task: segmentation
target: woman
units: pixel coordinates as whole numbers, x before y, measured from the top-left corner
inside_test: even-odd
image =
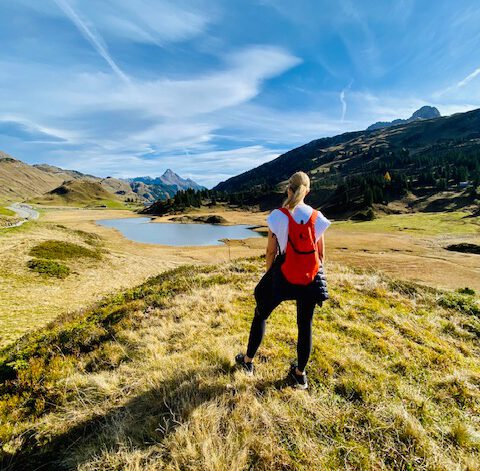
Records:
[[[315,306],[328,298],[322,267],[325,255],[324,233],[331,223],[321,212],[304,203],[304,199],[310,190],[310,179],[304,172],[297,172],[290,177],[287,189],[287,196],[282,209],[276,209],[266,218],[269,229],[266,256],[266,273],[255,289],[256,307],[251,327],[246,355],[241,353],[236,356],[235,361],[249,376],[254,372],[253,360],[265,333],[266,321],[270,314],[283,300],[294,299],[297,303],[297,315],[298,337],[297,348],[298,362],[291,365],[288,378],[292,385],[300,389],[307,389],[308,383],[305,369],[312,349],[312,323]]]

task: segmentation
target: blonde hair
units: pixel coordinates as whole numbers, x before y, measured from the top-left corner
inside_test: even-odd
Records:
[[[288,195],[287,199],[284,202],[282,206],[291,210],[292,210],[303,200],[310,189],[310,180],[307,174],[301,171],[293,174],[290,178],[288,183],[287,190],[289,189],[292,191]]]

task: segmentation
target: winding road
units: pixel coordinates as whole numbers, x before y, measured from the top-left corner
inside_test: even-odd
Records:
[[[16,213],[18,217],[22,218],[22,220],[8,227],[16,227],[20,226],[26,222],[30,220],[34,220],[39,218],[39,212],[34,209],[30,206],[26,204],[22,203],[14,203],[7,208]]]

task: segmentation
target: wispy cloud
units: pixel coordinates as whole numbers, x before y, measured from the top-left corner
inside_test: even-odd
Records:
[[[201,75],[177,80],[162,78],[155,80],[143,80],[131,77],[129,84],[116,80],[115,74],[95,73],[75,74],[68,70],[52,79],[47,68],[43,70],[36,65],[23,65],[19,67],[0,63],[0,67],[14,71],[24,77],[33,74],[33,67],[37,74],[37,87],[30,88],[28,81],[17,83],[17,89],[24,98],[20,105],[6,88],[0,88],[0,100],[7,107],[16,107],[20,115],[30,114],[33,120],[51,122],[64,127],[66,135],[70,130],[76,133],[61,150],[52,146],[36,153],[36,159],[55,160],[57,165],[76,166],[81,170],[102,175],[133,176],[137,173],[159,172],[168,164],[183,174],[190,175],[209,185],[216,178],[225,178],[279,155],[269,147],[257,146],[237,140],[237,148],[223,152],[216,147],[221,129],[231,124],[234,108],[247,103],[260,93],[265,81],[279,75],[300,63],[299,59],[280,47],[256,45],[226,54],[222,68]],[[249,134],[258,133],[262,125],[261,115],[256,111],[242,115],[241,121],[249,125]],[[286,128],[293,126],[287,117],[277,117],[277,122],[266,126],[263,132],[268,134],[286,119]],[[308,116],[303,116],[304,127],[296,121],[298,140],[310,125]],[[208,156],[211,175],[202,179],[199,170],[207,161]],[[44,106],[31,109],[29,102],[43,100]],[[29,149],[25,141],[19,149]],[[234,160],[227,165],[228,155]]]
[[[476,70],[457,83],[441,91],[436,94],[437,96],[441,96],[449,93],[455,90],[459,90],[467,85],[478,76],[480,75],[480,68],[477,68]]]
[[[457,84],[457,88],[459,88],[463,87],[478,76],[480,75],[480,67],[466,77]]]
[[[347,87],[344,88],[340,93],[340,99],[342,107],[341,122],[344,122],[347,110],[346,92],[350,90],[353,83],[353,79],[352,79]]]
[[[59,7],[74,24],[87,41],[91,44],[98,53],[108,64],[116,75],[124,82],[128,84],[130,83],[130,79],[118,66],[111,56],[103,40],[98,33],[83,20],[72,7],[67,0],[54,0]]]
[[[202,33],[218,14],[221,7],[218,3],[213,5],[209,2],[187,2],[183,0],[101,0],[83,0],[87,5],[88,11],[101,31],[110,36],[141,43],[149,43],[161,46],[165,46],[172,42],[179,42],[196,37]]]
[[[362,73],[378,77],[383,75],[385,71],[384,67],[381,62],[381,55],[376,40],[375,35],[370,26],[367,18],[364,12],[358,5],[350,0],[340,0],[341,13],[337,19],[338,24],[337,31],[350,54],[351,59]],[[359,31],[355,35],[355,30]]]

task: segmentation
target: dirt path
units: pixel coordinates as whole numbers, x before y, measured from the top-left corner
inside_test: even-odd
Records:
[[[26,222],[30,220],[34,220],[38,219],[40,215],[39,212],[34,209],[30,206],[24,203],[14,203],[6,208],[9,209],[16,213],[18,217],[22,218],[22,220],[8,227],[18,227],[22,225]]]

